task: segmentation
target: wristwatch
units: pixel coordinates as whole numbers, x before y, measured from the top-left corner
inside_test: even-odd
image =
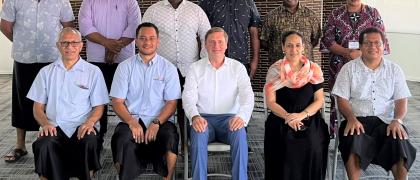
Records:
[[[397,121],[399,124],[404,125],[403,121],[400,119],[395,119],[392,121]]]
[[[153,124],[157,124],[157,125],[161,126],[160,120],[158,118],[154,118],[152,122]]]

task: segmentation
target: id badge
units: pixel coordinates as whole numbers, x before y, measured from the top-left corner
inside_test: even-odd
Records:
[[[354,40],[352,40],[348,42],[348,48],[351,49],[359,49],[359,42]]]

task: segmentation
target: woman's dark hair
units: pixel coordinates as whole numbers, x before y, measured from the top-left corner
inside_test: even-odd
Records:
[[[302,34],[298,33],[300,32],[294,31],[287,31],[282,34],[281,39],[282,45],[285,45],[286,39],[287,37],[294,34],[299,36],[302,40],[303,43],[303,38]]]

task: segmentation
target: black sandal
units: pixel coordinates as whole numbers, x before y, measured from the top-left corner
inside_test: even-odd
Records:
[[[28,154],[28,152],[21,149],[13,149],[13,151],[11,151],[6,155],[3,157],[5,161],[5,162],[12,163],[17,161],[22,157]]]

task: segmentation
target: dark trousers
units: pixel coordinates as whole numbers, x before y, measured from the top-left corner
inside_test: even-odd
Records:
[[[177,105],[177,121],[180,129],[181,139],[181,144],[184,144],[184,143],[186,140],[184,138],[184,129],[185,129],[184,125],[185,117],[185,113],[182,104],[182,99],[179,99]],[[180,82],[181,89],[181,93],[183,91],[185,82],[185,77],[183,77],[178,68],[178,74]],[[181,146],[183,150],[183,145],[182,146]]]
[[[77,139],[77,130],[69,139],[59,127],[57,127],[57,136],[43,136],[38,138],[32,145],[34,155],[35,167],[35,172],[40,176],[46,177],[48,179],[61,180],[59,179],[67,180],[71,177],[77,177],[82,180],[91,180],[89,171],[97,171],[101,168],[99,160],[100,156],[98,143],[99,137],[93,133],[87,134],[80,140]]]
[[[148,163],[152,163],[154,172],[166,177],[168,173],[166,158],[163,156],[169,151],[178,154],[178,145],[179,137],[176,126],[171,122],[168,121],[162,124],[159,129],[156,136],[156,140],[147,144],[143,143],[135,143],[130,129],[127,123],[120,122],[116,127],[111,140],[111,146],[114,163],[118,163],[121,165],[119,177],[120,180],[128,180],[135,179],[140,174],[144,172]],[[142,120],[140,118],[138,123],[142,126],[144,134],[147,130]]]
[[[114,74],[118,65],[117,63],[111,64],[104,63],[90,62],[93,64],[99,67],[103,74],[107,88],[108,92],[110,92],[111,87]],[[108,105],[106,105],[105,104],[103,113],[99,121],[100,121],[100,126],[101,126],[99,134],[100,138],[100,144],[102,144],[103,140],[104,137],[107,131],[108,118],[107,114],[108,110]]]

